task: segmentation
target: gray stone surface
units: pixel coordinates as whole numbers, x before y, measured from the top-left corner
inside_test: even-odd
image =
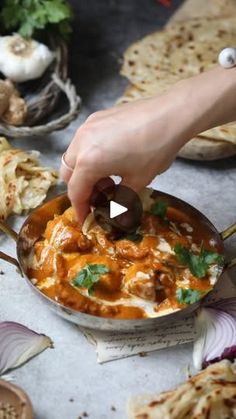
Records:
[[[187,364],[191,363],[191,345],[167,349],[151,354],[144,358],[135,357],[101,365],[97,364],[94,348],[85,340],[76,327],[57,317],[46,309],[42,302],[33,294],[26,283],[12,267],[0,261],[0,266],[6,275],[0,275],[0,319],[18,321],[40,332],[47,333],[55,342],[55,350],[48,350],[23,367],[13,373],[15,381],[26,390],[33,402],[36,419],[77,419],[85,410],[91,419],[125,419],[125,407],[128,396],[142,392],[167,390],[185,378],[185,371]],[[122,91],[126,83],[118,74],[120,56],[125,47],[132,41],[162,25],[173,10],[166,10],[154,0],[82,0],[74,2],[77,15],[73,40],[70,52],[72,75],[84,100],[82,112],[78,120],[65,130],[47,137],[14,141],[14,145],[41,150],[43,162],[58,168],[61,154],[69,143],[76,129],[91,111],[110,106]],[[235,200],[236,168],[236,157],[219,162],[211,163],[200,163],[177,160],[168,171],[154,180],[155,187],[184,199],[195,206],[211,219],[216,226],[220,230],[236,221]],[[0,234],[0,248],[14,256],[14,244]],[[228,255],[235,254],[235,240],[231,239],[226,247]],[[10,220],[17,230],[23,222],[23,216]],[[112,405],[116,407],[116,411],[111,410]],[[175,6],[180,2],[174,1]]]

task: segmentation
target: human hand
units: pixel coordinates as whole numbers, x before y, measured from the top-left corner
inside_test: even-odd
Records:
[[[92,114],[78,130],[66,152],[65,161],[74,170],[69,170],[61,165],[61,174],[68,186],[68,194],[79,220],[82,224],[89,210],[90,198],[94,187],[99,180],[103,179],[102,184],[109,184],[108,176],[117,175],[122,178],[122,183],[136,191],[138,191],[150,183],[155,176],[168,168],[174,159],[179,149],[193,136],[209,128],[234,119],[235,99],[234,91],[235,81],[234,70],[226,70],[218,68],[192,78],[179,82],[167,92],[159,96],[126,104]]]
[[[106,178],[111,175],[119,175],[122,179],[122,183],[137,191],[149,184],[156,175],[164,171],[169,167],[181,145],[177,139],[178,133],[174,131],[170,122],[174,120],[179,107],[171,101],[167,100],[166,96],[161,96],[158,100],[150,99],[139,101],[125,105],[115,107],[105,111],[101,111],[91,115],[83,125],[79,128],[66,153],[65,160],[68,166],[75,168],[73,172],[68,170],[62,165],[61,174],[68,185],[68,194],[75,209],[79,220],[82,223],[89,210],[89,201],[94,185],[102,178]]]

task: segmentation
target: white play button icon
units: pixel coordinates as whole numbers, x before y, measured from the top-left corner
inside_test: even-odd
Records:
[[[110,218],[112,219],[128,211],[128,208],[124,207],[126,206],[121,205],[116,202],[111,200],[110,203]]]
[[[94,209],[94,214],[96,221],[102,228],[110,233],[112,237],[119,238],[121,233],[130,233],[135,232],[137,228],[140,224],[143,210],[141,200],[138,194],[124,185],[118,185],[114,184],[100,190],[94,191],[94,195],[91,197],[92,201],[91,202]]]

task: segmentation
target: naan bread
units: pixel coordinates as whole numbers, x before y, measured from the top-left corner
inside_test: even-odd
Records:
[[[126,77],[138,88],[150,94],[162,90],[166,88],[178,80],[188,78],[200,73],[205,70],[212,68],[216,65],[219,52],[227,46],[235,45],[236,39],[236,17],[233,17],[225,19],[216,18],[214,19],[193,19],[186,22],[182,22],[171,25],[167,29],[153,33],[147,36],[140,41],[135,43],[128,48],[124,55],[124,63],[121,72]]]
[[[192,18],[219,17],[226,17],[235,15],[236,11],[236,4],[235,0],[185,0],[170,19],[170,23],[175,22],[182,21]]]
[[[195,19],[185,22],[173,24],[163,31],[159,31],[147,36],[140,41],[130,46],[124,55],[124,62],[121,73],[129,79],[134,85],[150,94],[163,90],[178,80],[187,78],[197,74],[216,65],[219,52],[227,46],[235,45],[236,39],[236,17],[224,19],[217,18],[213,19]]]
[[[128,406],[128,418],[132,419],[223,419],[236,418],[236,367],[227,360],[211,365],[203,371],[191,378],[185,383],[180,385],[174,390],[162,393],[156,396],[141,396],[131,399]]]
[[[184,158],[192,160],[205,161],[209,161],[219,159],[226,158],[235,154],[236,154],[236,146],[232,143],[204,137],[199,135],[186,143],[181,149],[178,153],[178,156]]]
[[[50,187],[56,183],[57,173],[53,169],[39,166],[39,152],[35,151],[25,151],[18,149],[12,148],[8,142],[4,137],[0,137],[0,220],[4,220],[11,214],[20,214],[36,207],[42,203],[45,198]]]
[[[180,22],[170,25],[165,30],[159,31],[147,36],[140,41],[135,43],[128,48],[124,55],[124,61],[121,74],[125,76],[130,80],[131,84],[117,103],[126,103],[136,99],[149,97],[164,92],[179,80],[188,78],[210,69],[216,66],[219,52],[225,47],[236,45],[236,16],[226,18],[215,18],[193,19],[186,22]],[[215,128],[202,133],[203,136],[210,139],[230,142],[236,145],[236,121],[234,123]]]

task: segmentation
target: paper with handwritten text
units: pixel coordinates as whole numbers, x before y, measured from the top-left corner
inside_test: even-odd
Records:
[[[98,362],[102,363],[134,355],[141,354],[153,351],[172,346],[179,345],[193,341],[195,334],[193,315],[182,320],[167,326],[158,327],[149,331],[111,332],[93,331],[83,328],[79,328],[86,337],[90,343],[94,344],[96,348]],[[223,298],[236,297],[236,288],[235,284],[227,274],[224,274],[218,283],[215,289],[206,300],[210,302]]]

